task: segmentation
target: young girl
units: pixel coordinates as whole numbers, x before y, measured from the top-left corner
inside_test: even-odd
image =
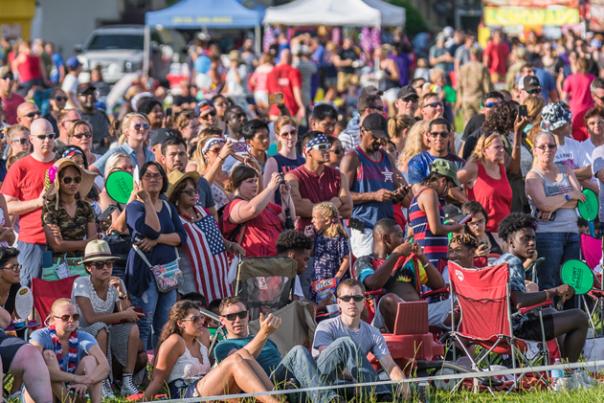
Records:
[[[339,220],[339,215],[335,206],[330,202],[325,202],[317,204],[313,207],[312,216],[312,223],[316,234],[314,244],[314,255],[312,285],[313,296],[316,303],[321,303],[329,293],[329,289],[333,288],[335,292],[336,285],[344,278],[348,271],[350,262],[349,253],[348,237],[342,225]]]

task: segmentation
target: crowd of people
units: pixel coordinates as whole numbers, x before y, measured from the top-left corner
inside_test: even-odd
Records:
[[[557,306],[544,311],[542,327],[536,314],[514,315],[514,334],[528,340],[559,339],[561,357],[571,362],[579,360],[588,329],[588,317],[573,301],[574,288],[561,283],[560,268],[567,260],[580,258],[580,234],[585,230],[576,210],[587,188],[599,195],[600,213],[591,235],[600,238],[604,214],[604,82],[602,35],[580,36],[569,30],[555,41],[532,33],[518,39],[495,29],[483,50],[473,34],[446,28],[432,40],[424,33],[412,41],[399,31],[385,36],[385,44],[359,44],[357,36],[344,37],[340,44],[324,33],[278,34],[261,55],[254,52],[251,39],[227,53],[205,33],[192,40],[186,56],[190,74],[172,87],[164,78],[142,77],[132,82],[115,109],[107,110],[105,100],[111,86],[103,81],[101,67],[94,67],[85,83],[77,57],[65,60],[49,41],[0,41],[0,327],[6,328],[16,319],[15,300],[19,286],[31,286],[33,279],[55,280],[77,275],[70,297],[57,299],[28,340],[0,331],[2,372],[14,374],[12,389],[27,401],[48,402],[89,397],[94,403],[118,394],[151,400],[161,392],[177,398],[284,389],[292,379],[297,387],[326,386],[345,380],[370,382],[380,379],[366,355],[371,352],[392,381],[406,377],[391,355],[381,332],[393,331],[398,303],[419,300],[422,291],[448,287],[448,261],[473,269],[506,262],[510,272],[511,312],[553,299]],[[284,354],[270,338],[283,322],[276,314],[260,315],[258,333],[249,333],[250,309],[235,294],[229,269],[233,259],[284,256],[296,261],[297,275],[291,299],[310,302],[317,312],[327,312],[307,346],[297,346]],[[451,327],[451,301],[447,299],[428,303],[429,324],[445,330]],[[130,173],[133,191],[120,200],[108,185],[111,174]],[[210,324],[199,308],[215,311],[227,332],[224,338],[211,347]],[[334,389],[323,389],[307,395],[314,401],[341,401]],[[384,290],[369,319],[365,291]],[[378,396],[410,393],[403,385],[394,391],[380,386]],[[527,273],[538,259],[544,260],[532,279]],[[572,374],[583,385],[591,381],[578,370]],[[144,376],[150,353],[153,372]],[[257,400],[279,401],[267,394]]]

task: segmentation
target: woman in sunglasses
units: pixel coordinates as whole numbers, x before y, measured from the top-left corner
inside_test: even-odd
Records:
[[[85,396],[88,391],[92,403],[100,403],[102,399],[101,387],[102,383],[107,377],[110,371],[108,361],[94,337],[84,331],[78,330],[80,316],[75,306],[69,299],[59,298],[52,305],[50,314],[46,321],[47,327],[34,331],[31,336],[30,343],[41,351],[49,371],[53,394],[57,402],[66,402],[85,401]]]
[[[42,209],[42,222],[48,245],[53,252],[53,261],[67,259],[68,265],[73,264],[77,265],[75,261],[82,256],[85,246],[90,240],[97,239],[97,232],[94,212],[90,203],[85,200],[85,195],[87,195],[92,187],[94,175],[83,169],[74,161],[68,158],[61,158],[48,171],[49,184],[52,183]],[[73,258],[74,262],[68,262]]]
[[[210,338],[197,304],[191,301],[185,300],[176,303],[170,311],[169,319],[163,328],[160,339],[151,382],[144,393],[143,400],[150,401],[158,393],[167,381],[172,400],[196,397],[215,396],[242,392],[247,393],[263,392],[273,390],[273,385],[264,371],[252,355],[244,349],[236,351],[219,364],[213,368],[208,352]],[[279,402],[280,400],[271,396],[262,396],[257,398],[261,402]]]
[[[230,186],[234,193],[234,199],[223,210],[223,233],[226,239],[240,244],[248,257],[276,256],[276,242],[283,229],[286,218],[285,211],[289,207],[290,218],[294,221],[296,217],[294,205],[291,199],[289,185],[285,184],[283,176],[274,172],[270,181],[264,189],[260,191],[260,174],[252,168],[244,165],[234,167],[230,177]],[[284,209],[272,202],[276,190],[281,193]]]
[[[2,247],[0,250],[0,306],[6,310],[13,318],[15,315],[15,298],[20,287],[20,266],[17,258],[19,254],[19,250],[11,247]],[[18,332],[18,336],[22,337],[25,329]]]
[[[46,119],[51,123],[54,129],[55,133],[59,133],[58,123],[61,112],[65,109],[67,102],[68,98],[66,94],[62,89],[57,87],[52,92],[49,102],[50,108],[47,114],[43,116]]]
[[[299,154],[296,148],[298,137],[298,132],[297,125],[293,119],[289,116],[281,116],[275,123],[274,128],[277,145],[278,153],[268,159],[264,167],[263,178],[263,187],[267,187],[272,177],[273,173],[280,173],[284,174],[304,164],[305,160],[303,156]],[[280,194],[275,194],[275,203],[281,204]]]
[[[20,125],[14,125],[9,127],[5,134],[7,143],[9,148],[7,153],[6,160],[7,162],[11,157],[23,152],[27,152],[28,154],[31,150],[31,144],[29,138],[30,132],[28,128],[24,126]]]
[[[118,258],[113,256],[108,244],[103,240],[94,240],[87,244],[82,262],[90,276],[82,276],[76,279],[73,286],[71,299],[76,305],[80,318],[80,328],[95,337],[102,352],[106,355],[109,362],[114,358],[122,369],[121,396],[127,396],[139,393],[131,377],[135,369],[139,347],[139,330],[136,323],[142,314],[134,310],[128,298],[126,287],[122,280],[112,276],[113,264]],[[102,394],[104,398],[114,397],[110,377],[103,382]]]
[[[88,164],[93,164],[101,155],[92,152],[93,134],[92,127],[89,122],[82,120],[76,120],[68,132],[68,145],[78,146],[85,153],[86,159]]]
[[[130,158],[133,166],[141,167],[147,162],[155,160],[155,157],[147,145],[149,138],[150,125],[146,116],[139,113],[129,113],[122,119],[121,130],[121,135],[119,139],[119,146],[111,148],[91,165],[91,170],[95,171],[98,173],[103,173],[105,169],[105,165],[109,157],[114,154],[120,152],[127,154]]]

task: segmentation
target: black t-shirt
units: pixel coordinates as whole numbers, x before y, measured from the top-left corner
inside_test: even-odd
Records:
[[[482,131],[480,127],[479,129],[470,134],[465,141],[463,148],[462,158],[465,160],[468,160],[476,146],[478,139],[482,136]]]
[[[354,61],[357,60],[357,55],[353,48],[349,49],[342,49],[338,54],[341,60],[350,60]],[[346,66],[348,67],[341,67],[340,70],[345,73],[354,73],[355,69],[351,66]]]
[[[175,106],[179,106],[185,104],[196,103],[196,99],[195,97],[191,95],[185,96],[180,95],[176,95],[173,99],[173,103]]]
[[[463,141],[467,141],[467,138],[473,133],[480,128],[481,128],[485,120],[485,115],[481,113],[478,113],[473,116],[470,119],[467,123],[465,127],[462,136]]]

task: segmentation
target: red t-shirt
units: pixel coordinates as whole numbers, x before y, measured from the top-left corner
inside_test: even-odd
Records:
[[[0,190],[3,194],[17,198],[20,202],[38,198],[43,189],[45,174],[48,168],[52,166],[53,162],[40,162],[29,155],[13,163],[7,173],[5,179]],[[42,225],[42,209],[40,208],[19,216],[19,240],[28,243],[45,244],[46,240]]]
[[[231,222],[229,218],[232,210],[236,204],[242,201],[241,199],[235,199],[225,206],[223,213],[222,229],[225,238],[237,243],[241,235],[241,231],[244,231],[241,241],[241,245],[244,249],[246,253],[246,257],[255,257],[276,256],[276,243],[279,236],[283,229],[283,225],[279,216],[282,209],[278,204],[271,203],[257,216],[250,220],[242,224],[236,224]]]
[[[491,73],[498,73],[502,75],[506,74],[507,68],[507,63],[509,56],[510,52],[509,48],[507,44],[503,42],[496,44],[492,41],[489,41],[486,47],[485,51],[485,55],[488,55],[488,59],[489,63],[487,67]]]
[[[41,62],[39,57],[34,55],[29,54],[25,56],[25,61],[19,64],[17,68],[18,70],[20,83],[25,83],[32,80],[37,79],[42,79]]]
[[[17,123],[17,107],[26,100],[21,96],[15,93],[12,93],[9,98],[0,97],[2,100],[2,104],[4,112],[5,119],[8,124],[13,125]]]
[[[590,90],[590,86],[595,77],[588,73],[576,73],[568,76],[565,80],[563,86],[563,91],[569,95],[569,104],[572,114],[572,121],[573,137],[579,141],[583,141],[588,137],[584,119],[585,112],[594,106],[594,102]]]
[[[310,171],[303,165],[289,172],[298,178],[299,193],[302,198],[310,200],[313,204],[317,204],[321,202],[328,201],[339,195],[341,186],[341,179],[339,171],[326,165],[320,175]],[[296,230],[303,231],[306,226],[311,224],[311,217],[299,217],[296,223]]]
[[[299,108],[295,100],[293,90],[295,88],[301,88],[301,75],[299,70],[289,65],[276,65],[268,75],[267,80],[267,87],[269,94],[283,93],[284,99],[284,103],[291,115],[295,116]],[[270,115],[276,116],[281,115],[276,105],[272,105],[270,111]]]
[[[512,193],[512,189],[507,178],[505,167],[501,163],[500,168],[500,179],[495,179],[489,176],[481,163],[477,163],[478,169],[478,175],[473,188],[473,199],[481,204],[485,209],[488,215],[487,219],[486,228],[487,232],[497,232],[500,222],[511,213]]]

